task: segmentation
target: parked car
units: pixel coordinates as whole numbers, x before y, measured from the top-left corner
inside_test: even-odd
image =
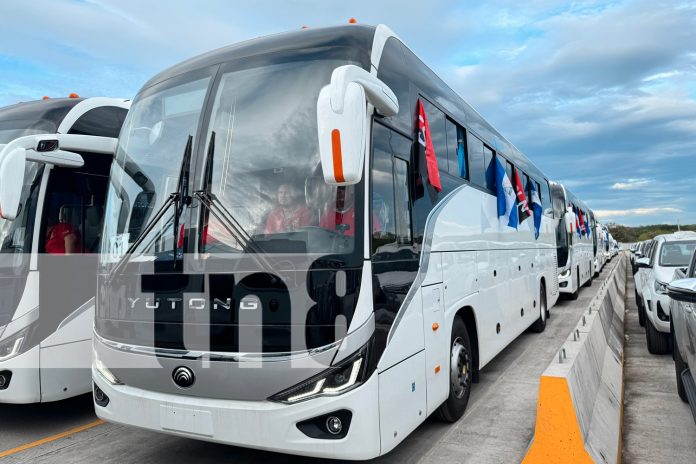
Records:
[[[650,261],[650,256],[653,240],[650,240],[642,243],[637,254],[634,277],[636,303],[638,308],[639,322],[641,326],[645,326],[645,309],[643,305],[642,291],[643,287],[644,277],[647,267],[640,267],[639,262],[642,262],[647,265]]]
[[[642,289],[641,293],[648,351],[653,354],[666,354],[670,352],[671,342],[670,315],[670,301],[667,295],[667,287],[674,278],[675,269],[688,266],[693,252],[696,247],[696,233],[690,232],[678,232],[672,234],[660,235],[654,239],[649,258],[641,258],[637,262],[642,271]]]
[[[688,366],[696,366],[696,251],[692,256],[688,267],[677,269],[674,274],[675,278],[667,288],[667,293],[670,299],[671,329],[673,336],[673,353],[678,393],[682,400],[689,403],[696,422],[696,387],[693,374]]]

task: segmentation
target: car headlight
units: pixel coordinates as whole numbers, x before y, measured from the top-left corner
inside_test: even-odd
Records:
[[[21,330],[20,331],[4,340],[0,341],[0,362],[8,360],[22,353],[24,348],[26,348],[31,325]]]
[[[558,276],[561,278],[568,278],[571,274],[571,269],[568,269],[564,271]]]
[[[95,370],[99,373],[102,378],[112,385],[124,385],[108,368],[97,356],[96,352],[94,352],[93,360],[93,366]]]
[[[292,404],[322,396],[336,396],[349,391],[359,386],[369,377],[368,364],[368,349],[366,345],[354,355],[314,377],[270,397],[269,400],[288,404]]]
[[[659,294],[667,294],[667,284],[656,280],[654,284],[654,287],[655,291]]]

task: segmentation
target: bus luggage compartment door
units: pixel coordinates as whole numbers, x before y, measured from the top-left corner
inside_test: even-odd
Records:
[[[449,343],[451,330],[446,329],[443,312],[443,299],[442,284],[436,284],[422,288],[422,301],[425,349],[425,368],[427,387],[427,414],[430,415],[442,402],[446,400],[449,393]]]

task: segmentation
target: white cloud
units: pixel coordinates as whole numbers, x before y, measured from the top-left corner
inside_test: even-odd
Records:
[[[612,185],[611,189],[618,190],[628,190],[637,189],[648,185],[653,181],[650,179],[629,179],[625,182],[617,182]]]
[[[595,215],[601,219],[610,218],[623,217],[644,216],[679,213],[683,212],[683,210],[672,207],[653,207],[651,208],[639,208],[619,210],[594,210]]]

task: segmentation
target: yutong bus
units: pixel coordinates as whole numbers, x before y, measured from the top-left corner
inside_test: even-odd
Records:
[[[108,194],[95,327],[94,396],[98,415],[106,420],[198,439],[313,456],[365,459],[389,452],[433,412],[449,422],[461,418],[480,369],[524,330],[544,331],[548,309],[558,299],[554,219],[548,178],[434,74],[386,27],[353,26],[293,32],[249,41],[194,58],[156,76],[138,93],[120,136]],[[532,216],[515,228],[499,223],[494,169],[497,159],[510,176],[517,171],[527,193],[538,192],[543,207],[537,239]],[[427,118],[435,159],[423,154],[418,131],[419,101]],[[434,188],[438,171],[442,190]]]
[[[596,239],[592,234],[594,234],[594,227],[589,211],[583,202],[574,195],[561,184],[552,182],[551,187],[555,216],[564,219],[557,222],[556,234],[559,289],[561,293],[569,294],[571,299],[577,299],[581,285],[591,285],[594,272],[594,262]],[[588,226],[585,221],[590,221]]]
[[[28,403],[54,401],[91,391],[91,343],[97,262],[95,254],[98,250],[110,168],[118,134],[130,104],[123,99],[100,98],[66,98],[23,103],[0,109],[0,403]]]

